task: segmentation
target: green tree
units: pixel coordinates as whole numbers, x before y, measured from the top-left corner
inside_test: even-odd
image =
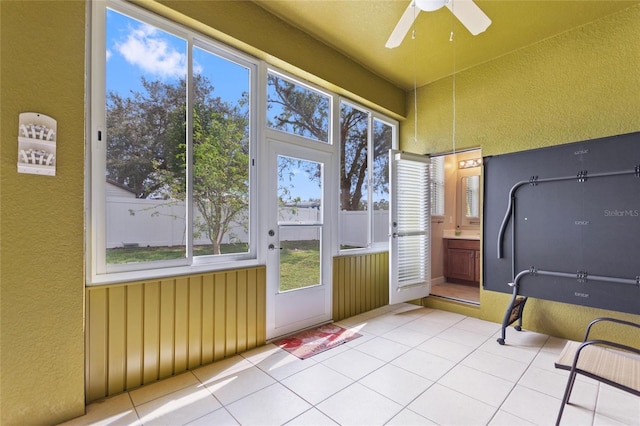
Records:
[[[217,109],[205,110],[203,118],[196,112],[194,120],[193,155],[193,202],[203,217],[204,223],[195,225],[212,241],[214,254],[220,254],[223,237],[229,233],[232,223],[244,224],[245,231],[248,227],[249,167],[249,146],[246,128],[246,119],[239,109],[226,105],[226,111]]]
[[[328,98],[316,92],[302,88],[285,79],[279,77],[273,74],[268,75],[268,107],[271,111],[269,122],[271,127],[298,135],[321,141],[327,141],[327,136],[330,109]]]
[[[126,98],[114,93],[108,94],[107,111],[107,179],[129,188],[140,198],[164,198],[170,200],[185,200],[187,187],[186,89],[184,80],[174,83],[156,81],[152,82],[142,79],[143,90]],[[248,96],[231,104],[214,95],[214,87],[205,76],[194,76],[193,142],[192,149],[193,172],[192,177],[192,198],[194,205],[202,215],[203,223],[195,223],[197,232],[203,233],[212,241],[214,254],[220,254],[223,237],[228,236],[232,223],[248,224],[249,166]],[[374,155],[375,174],[386,173],[386,144],[374,144],[374,152],[368,152],[368,113],[346,105],[340,111],[340,206],[346,210],[361,210],[366,208],[368,155]],[[271,127],[322,141],[327,140],[330,107],[328,98],[309,90],[305,90],[285,79],[270,74],[268,79],[269,91],[269,123]],[[387,179],[376,179],[373,184],[376,191],[384,191],[388,185]],[[320,169],[306,171],[319,183]],[[380,135],[374,134],[375,138],[386,136],[384,126]],[[287,173],[287,167],[281,167],[280,173]]]
[[[382,192],[388,192],[388,167],[387,150],[391,147],[386,143],[377,143],[383,140],[390,140],[391,126],[382,126],[380,130],[376,129],[374,152],[368,152],[369,113],[344,104],[340,112],[340,208],[344,210],[366,210],[368,155],[374,155],[375,174],[381,173],[381,178],[374,177],[373,189]],[[270,113],[269,125],[274,128],[321,141],[327,141],[329,105],[326,98],[313,91],[303,89],[286,79],[270,74],[268,78],[269,107],[277,112]],[[319,172],[307,171],[315,179],[319,179]],[[279,170],[281,175],[287,170]]]
[[[346,105],[341,108],[340,143],[340,209],[345,210],[365,210],[367,206],[363,205],[363,196],[366,196],[366,190],[368,155],[368,113]]]
[[[224,101],[219,97],[213,96],[213,87],[205,77],[200,76],[194,79],[196,84],[192,117],[192,180],[191,191],[193,204],[201,215],[203,221],[194,223],[195,236],[203,234],[212,242],[213,254],[222,254],[222,242],[226,236],[233,238],[230,234],[232,225],[237,224],[248,230],[249,188],[249,139],[247,103],[247,94],[234,105]],[[177,121],[181,114],[175,114],[176,120],[171,129],[172,139],[182,141],[175,148],[174,157],[178,159],[172,170],[163,174],[164,187],[168,189],[171,197],[184,200],[187,194],[182,182],[186,181],[187,160],[186,149],[186,123]]]
[[[170,127],[176,123],[176,114],[183,114],[179,119],[184,122],[185,89],[183,80],[177,86],[157,81],[151,82],[142,77],[141,83],[145,91],[133,92],[130,97],[123,97],[113,91],[107,95],[107,142],[106,175],[107,179],[128,188],[135,193],[137,198],[148,198],[157,192],[162,185],[157,172],[171,168],[174,157],[170,154],[177,142],[170,138]]]
[[[144,92],[136,92],[126,99],[111,92],[107,109],[108,133],[107,178],[132,189],[140,199],[151,197],[172,200],[187,200],[187,155],[185,85],[184,79],[178,83],[150,82],[142,79]],[[232,105],[213,95],[215,89],[206,77],[196,76],[194,80],[194,106],[192,115],[193,133],[191,154],[192,164],[192,177],[191,190],[193,205],[201,214],[202,222],[195,223],[195,233],[204,233],[212,243],[214,254],[221,254],[221,244],[234,222],[247,227],[249,183],[249,154],[247,96]]]

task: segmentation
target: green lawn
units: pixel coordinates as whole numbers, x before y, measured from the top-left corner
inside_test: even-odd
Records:
[[[319,241],[282,241],[280,253],[280,291],[286,291],[320,283],[320,270]],[[182,245],[175,247],[140,247],[107,249],[106,255],[108,264],[114,264],[133,263],[177,259],[184,257],[185,249]],[[227,244],[222,246],[222,253],[237,253],[246,252],[248,248],[246,244]],[[194,247],[194,256],[208,255],[213,254],[211,245]]]
[[[285,291],[312,285],[320,284],[320,270],[319,241],[315,240],[309,241],[282,241],[280,255],[280,290]]]
[[[106,254],[106,258],[107,264],[133,263],[163,260],[179,259],[185,256],[185,246],[175,246],[173,247],[145,247],[119,248],[107,249]],[[245,242],[240,244],[226,244],[221,247],[222,254],[247,252],[248,248]],[[211,245],[199,246],[194,247],[194,256],[210,255],[214,254]]]

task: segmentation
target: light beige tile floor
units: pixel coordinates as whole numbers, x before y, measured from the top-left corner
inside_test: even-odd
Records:
[[[532,332],[508,330],[506,346],[496,343],[501,325],[453,313],[402,304],[386,307],[341,321],[341,325],[357,330],[362,337],[303,361],[270,344],[213,364],[89,405],[85,416],[69,421],[65,425],[335,425],[550,425],[554,423],[566,381],[567,373],[554,368],[553,363],[564,345],[564,340]],[[572,396],[573,404],[566,407],[562,425],[640,425],[640,399],[590,379],[579,377]]]

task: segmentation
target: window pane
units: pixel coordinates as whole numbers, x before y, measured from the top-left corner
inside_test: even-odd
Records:
[[[184,193],[186,185],[183,163],[185,156],[185,142],[184,131],[186,100],[186,41],[164,31],[111,10],[107,10],[106,50],[107,54],[106,71],[106,238],[106,264],[141,262],[184,258],[186,254],[185,246],[186,210],[183,198],[176,194]]]
[[[194,48],[193,53],[194,66],[193,152],[193,178],[192,193],[194,221],[193,232],[194,256],[247,252],[249,248],[249,133],[249,95],[250,71],[245,67],[202,49]]]
[[[367,210],[368,194],[368,164],[367,160],[368,150],[368,137],[369,133],[368,122],[369,113],[343,103],[340,112],[340,132],[341,136],[340,147],[340,228],[340,245],[342,249],[368,247],[368,241],[370,221]]]
[[[330,106],[330,98],[322,93],[312,90],[275,74],[269,72],[268,76],[267,125],[271,128],[323,142],[328,142]]]
[[[373,164],[373,186],[372,190],[373,204],[373,242],[387,242],[389,231],[389,151],[392,147],[393,127],[385,123],[378,120],[374,120],[374,129],[373,147],[374,151]]]

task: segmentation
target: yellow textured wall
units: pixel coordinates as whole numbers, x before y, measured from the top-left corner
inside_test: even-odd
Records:
[[[0,351],[1,424],[50,424],[82,414],[84,410],[83,270],[84,120],[84,69],[85,3],[81,1],[1,1],[0,86],[1,118],[1,219],[0,268],[1,272]],[[22,112],[40,112],[57,119],[57,174],[53,177],[17,173],[18,114]]]
[[[640,7],[635,6],[619,13],[458,74],[456,78],[456,145],[458,149],[480,147],[484,156],[493,155],[640,131],[640,11]],[[408,120],[401,124],[402,149],[419,153],[446,152],[452,150],[452,79],[449,78],[418,89],[418,143],[412,139],[414,125],[412,104],[408,98]],[[525,309],[524,328],[574,339],[582,338],[583,328],[595,316],[608,315],[640,321],[640,316],[619,313],[546,301],[530,299]],[[501,322],[509,298],[507,294],[481,291],[481,309],[468,311],[484,319]],[[460,305],[441,303],[430,300],[426,304],[459,311]]]

